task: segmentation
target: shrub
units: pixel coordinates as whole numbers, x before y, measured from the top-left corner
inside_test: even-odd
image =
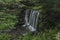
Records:
[[[4,34],[0,35],[0,40],[11,40],[11,35],[7,34]]]

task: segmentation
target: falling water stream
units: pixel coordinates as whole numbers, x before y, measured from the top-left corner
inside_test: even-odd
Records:
[[[25,22],[24,26],[28,26],[26,27],[32,32],[36,31],[37,29],[37,24],[38,20],[39,12],[35,10],[29,10],[28,8],[25,12]]]

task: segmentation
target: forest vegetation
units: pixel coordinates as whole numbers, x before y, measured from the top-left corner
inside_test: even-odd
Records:
[[[0,40],[60,40],[60,0],[0,0]],[[35,35],[31,35],[29,32],[27,35],[23,36],[19,33],[21,33],[20,29],[22,28],[20,28],[21,26],[24,22],[23,23],[24,13],[23,14],[24,10],[27,10],[25,9],[30,9],[39,11],[40,13],[38,21],[38,26],[37,24],[38,28],[38,33]]]

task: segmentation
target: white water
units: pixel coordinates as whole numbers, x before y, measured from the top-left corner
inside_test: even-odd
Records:
[[[30,31],[32,32],[37,30],[37,25],[39,13],[38,11],[32,10],[27,9],[25,12],[26,13],[25,16],[25,25],[23,26],[27,26]]]

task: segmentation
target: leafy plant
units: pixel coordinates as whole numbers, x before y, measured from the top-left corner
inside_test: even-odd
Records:
[[[11,40],[11,35],[7,34],[1,34],[0,36],[0,40]]]
[[[13,16],[12,13],[10,13],[0,12],[0,29],[7,29],[7,28],[11,29],[16,28],[14,26],[17,21],[17,16],[14,14]]]
[[[37,35],[32,35],[28,34],[24,36],[19,36],[18,40],[58,40],[56,38],[56,34],[59,32],[56,30],[51,30],[53,29],[49,30],[45,30],[45,32],[38,33]]]

